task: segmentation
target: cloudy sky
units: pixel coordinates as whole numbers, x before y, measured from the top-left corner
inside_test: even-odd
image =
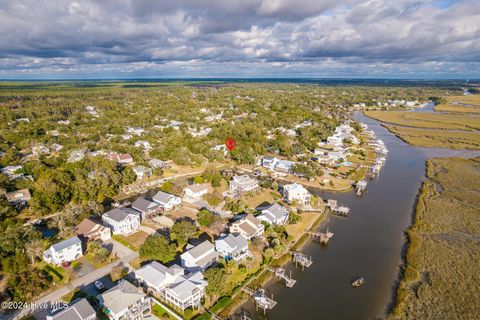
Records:
[[[443,0],[420,1],[410,0],[128,0],[0,0],[0,78],[136,78],[207,77],[297,77],[450,78],[480,78],[480,0],[453,1]]]

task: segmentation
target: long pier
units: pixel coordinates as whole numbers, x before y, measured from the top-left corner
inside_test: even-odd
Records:
[[[280,267],[275,268],[271,267],[266,267],[266,271],[267,270],[273,273],[278,278],[285,280],[286,286],[289,287],[293,287],[293,286],[296,282],[296,280],[291,277],[291,271],[289,276],[288,274],[287,274],[285,269]]]

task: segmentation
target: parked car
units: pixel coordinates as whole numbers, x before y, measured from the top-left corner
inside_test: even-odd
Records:
[[[105,287],[103,283],[101,281],[97,280],[98,281],[94,281],[96,282],[94,283],[96,287],[99,291],[104,289]]]

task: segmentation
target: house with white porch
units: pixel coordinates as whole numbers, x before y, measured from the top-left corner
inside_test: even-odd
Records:
[[[255,217],[259,220],[266,222],[272,225],[282,225],[286,223],[288,219],[289,215],[289,212],[287,208],[276,203],[274,204],[273,204],[261,211],[261,214]]]
[[[205,289],[207,282],[200,271],[194,272],[188,272],[183,268],[177,265],[167,267],[156,261],[154,261],[133,272],[135,277],[142,286],[150,293],[175,306],[183,310],[190,307],[194,308],[198,308],[205,293]]]
[[[285,200],[289,203],[295,202],[299,204],[310,204],[311,198],[311,196],[307,189],[301,185],[296,183],[292,184],[289,184],[284,186],[283,188]]]
[[[43,252],[43,260],[48,263],[60,265],[66,262],[70,262],[75,260],[83,256],[82,241],[76,236],[73,237],[54,244],[50,248]]]
[[[191,272],[200,271],[204,271],[216,261],[218,256],[214,245],[210,241],[206,240],[205,241],[195,246],[187,243],[187,251],[180,255],[181,263],[182,267],[186,269]]]
[[[177,207],[181,205],[181,198],[172,194],[167,193],[162,191],[158,191],[154,196],[152,199],[155,202],[162,208],[167,211],[172,210]]]
[[[191,199],[201,199],[204,195],[208,193],[208,188],[206,184],[196,184],[185,187],[184,189],[183,189],[185,197],[187,197]]]
[[[140,213],[133,209],[125,207],[116,208],[107,212],[102,215],[102,220],[106,225],[112,229],[113,234],[122,234],[126,235],[136,231],[140,228]]]
[[[215,240],[215,249],[219,255],[227,260],[231,260],[240,261],[252,255],[250,254],[248,247],[248,240],[242,235],[238,233],[233,234],[229,233],[230,234],[223,235],[219,238]]]
[[[233,177],[234,178],[230,181],[229,188],[229,192],[232,193],[244,193],[253,191],[259,188],[259,186],[258,181],[252,178],[247,175],[237,175]]]

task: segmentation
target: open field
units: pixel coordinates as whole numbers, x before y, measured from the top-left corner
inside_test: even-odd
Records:
[[[480,117],[473,116],[469,115],[455,114],[429,113],[417,113],[406,111],[366,111],[365,115],[374,119],[391,124],[412,127],[449,130],[462,130],[471,131],[480,129]]]
[[[478,319],[480,307],[480,275],[478,261],[480,261],[480,158],[470,159],[451,158],[429,160],[427,166],[427,179],[421,190],[412,227],[408,231],[409,245],[406,254],[406,267],[398,289],[396,304],[388,318],[393,319]]]
[[[480,133],[476,132],[460,131],[454,131],[430,129],[413,128],[387,125],[387,129],[409,144],[422,147],[433,147],[459,149],[480,149]]]

